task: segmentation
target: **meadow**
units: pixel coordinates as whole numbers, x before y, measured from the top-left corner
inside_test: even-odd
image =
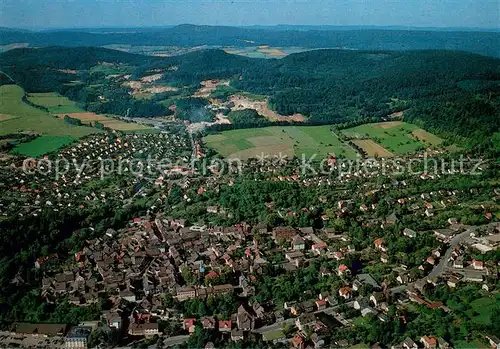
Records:
[[[370,157],[376,154],[380,156],[390,156],[395,153],[400,155],[410,153],[427,148],[437,146],[443,142],[440,138],[430,133],[419,128],[418,126],[399,121],[394,121],[390,122],[366,124],[340,131],[345,136],[353,139],[353,142],[365,150]]]
[[[276,155],[280,154],[301,157],[303,153],[308,159],[316,153],[318,160],[329,155],[350,159],[355,159],[357,155],[356,151],[346,142],[341,140],[331,129],[329,125],[321,126],[297,126],[269,127],[253,129],[241,129],[225,131],[217,134],[208,135],[204,140],[207,146],[216,149],[222,156],[246,159],[262,155]],[[440,138],[419,128],[414,125],[398,121],[363,125],[340,131],[342,135],[351,139],[354,144],[361,148],[371,157],[377,156],[388,157],[410,153],[430,147],[438,146],[442,142]]]
[[[24,94],[23,89],[16,85],[4,85],[0,87],[0,114],[5,115],[9,115],[10,117],[1,119],[0,124],[0,135],[29,131],[44,135],[61,136],[69,136],[79,138],[95,133],[103,132],[97,129],[88,127],[71,125],[60,119],[56,118],[44,111],[31,106],[21,101]]]
[[[301,157],[303,153],[308,158],[315,154],[320,158],[329,155],[334,155],[354,159],[356,155],[355,151],[338,139],[331,131],[329,126],[291,126],[287,127],[269,127],[253,129],[244,129],[225,131],[218,134],[208,135],[204,140],[207,146],[214,148],[223,156],[244,159],[263,155],[277,155],[282,154],[290,157],[295,156]]]
[[[83,110],[77,107],[75,103],[66,97],[58,95],[59,94],[52,92],[47,93],[33,93],[29,94],[27,98],[31,103],[42,106],[48,108],[49,112],[54,114],[65,113],[73,113],[82,112]]]
[[[101,115],[91,112],[78,112],[76,113],[63,113],[56,115],[60,118],[64,118],[66,115],[70,117],[78,119],[84,124],[93,124],[97,122],[101,123],[105,127],[114,130],[122,131],[147,130],[151,130],[151,127],[132,122],[128,122],[105,115]]]
[[[60,148],[72,143],[78,139],[70,136],[41,136],[29,142],[19,144],[11,151],[13,154],[17,154],[26,156],[31,157],[39,157],[46,154],[56,151]]]

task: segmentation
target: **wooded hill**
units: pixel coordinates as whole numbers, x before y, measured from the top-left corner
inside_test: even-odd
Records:
[[[42,91],[57,91],[79,99],[78,89],[85,88],[85,84],[77,86],[61,88],[61,83],[75,80],[75,74],[64,73],[61,69],[73,69],[82,70],[83,80],[91,82],[103,78],[99,73],[91,74],[86,70],[100,62],[124,63],[133,66],[133,78],[151,74],[154,68],[165,71],[161,82],[174,86],[196,88],[203,79],[231,79],[231,85],[236,89],[269,96],[269,105],[283,116],[301,112],[312,123],[337,123],[366,118],[380,118],[397,111],[405,111],[405,119],[419,124],[432,131],[452,137],[456,136],[481,141],[499,131],[500,121],[500,59],[463,52],[443,51],[378,51],[318,50],[294,54],[281,59],[254,59],[228,54],[221,50],[196,51],[182,56],[163,58],[137,55],[99,48],[53,48],[37,49],[16,49],[0,55],[0,68],[29,92]],[[118,104],[127,99],[127,91],[109,90],[110,98],[119,93]],[[159,102],[156,97],[151,103]]]
[[[168,28],[148,28],[104,30],[75,30],[43,31],[39,32],[22,30],[0,30],[0,46],[16,43],[27,43],[31,46],[40,47],[57,45],[73,47],[78,46],[101,46],[113,44],[140,46],[171,46],[190,47],[207,45],[216,46],[234,46],[238,47],[263,45],[280,46],[290,46],[310,48],[342,48],[364,50],[402,50],[439,49],[460,50],[500,57],[500,32],[472,31],[447,31],[404,29],[405,30],[370,28],[301,27],[250,28],[217,26],[198,26],[185,24]]]

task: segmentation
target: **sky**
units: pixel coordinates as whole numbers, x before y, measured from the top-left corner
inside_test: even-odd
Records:
[[[463,27],[500,28],[500,0],[0,0],[0,26],[8,27],[40,29],[45,28],[112,27],[144,27],[182,24],[186,23],[205,25],[231,25],[235,26],[287,24],[296,25],[348,25],[385,26],[439,27]]]

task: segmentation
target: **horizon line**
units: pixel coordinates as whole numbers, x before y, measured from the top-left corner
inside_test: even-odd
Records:
[[[204,24],[182,23],[180,24],[169,24],[149,26],[145,25],[129,26],[86,26],[64,27],[34,27],[22,26],[16,27],[0,26],[0,30],[5,29],[15,30],[42,31],[47,31],[52,30],[56,31],[75,30],[88,30],[111,29],[122,29],[126,30],[135,29],[167,29],[182,26],[215,27],[241,28],[256,29],[260,27],[264,29],[269,28],[292,27],[301,28],[310,28],[314,31],[314,28],[330,28],[327,30],[335,30],[335,28],[369,29],[404,30],[419,30],[442,31],[487,31],[500,32],[500,26],[496,27],[481,27],[439,26],[424,26],[402,25],[397,24],[391,25],[342,25],[320,24],[288,24],[284,23],[278,24],[262,24],[240,25]]]

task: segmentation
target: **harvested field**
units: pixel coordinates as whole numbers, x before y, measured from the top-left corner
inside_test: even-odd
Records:
[[[272,57],[283,57],[287,55],[287,54],[280,50],[276,48],[274,48],[267,46],[259,46],[257,50],[265,55]]]
[[[437,145],[442,144],[443,140],[437,136],[422,129],[418,129],[413,131],[412,130],[412,135],[420,141],[431,144],[432,145]]]
[[[65,115],[68,115],[69,117],[76,118],[80,120],[86,124],[96,122],[96,121],[102,124],[106,127],[115,130],[121,131],[144,130],[150,129],[150,127],[131,122],[129,123],[122,120],[112,118],[104,115],[100,115],[90,112],[85,112],[83,113],[66,113],[56,115],[60,118],[64,118]]]
[[[374,126],[375,127],[383,129],[388,129],[399,126],[403,125],[403,122],[399,121],[393,121],[389,122],[385,122],[376,124],[373,124]]]
[[[389,157],[393,156],[393,154],[380,145],[369,139],[366,139],[362,140],[355,140],[352,142],[361,148],[366,152],[369,157]]]
[[[0,114],[0,122],[5,121],[10,119],[14,119],[19,117],[19,116],[4,114]]]
[[[145,130],[151,129],[150,127],[131,122],[129,123],[120,120],[109,118],[105,119],[107,120],[100,121],[98,122],[102,123],[105,127],[115,130],[122,131]]]

